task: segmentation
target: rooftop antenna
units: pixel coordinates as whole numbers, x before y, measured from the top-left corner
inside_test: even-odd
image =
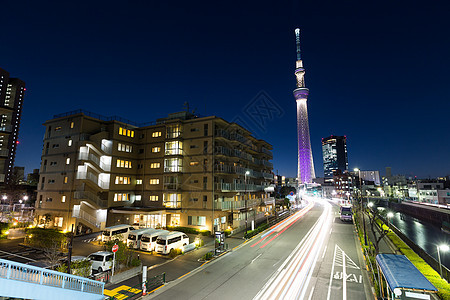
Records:
[[[297,61],[301,60],[300,42],[300,29],[298,28],[295,29],[296,40],[297,52],[296,50],[297,54]]]

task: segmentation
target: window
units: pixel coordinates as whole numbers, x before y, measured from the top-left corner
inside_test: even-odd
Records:
[[[57,163],[55,160],[54,162],[50,162],[50,166],[58,165],[57,164]]]
[[[142,179],[136,179],[136,184],[138,185],[142,184]]]
[[[160,163],[151,163],[150,167],[154,169],[156,168],[160,168]]]
[[[52,148],[59,148],[59,144],[54,144],[53,143]]]
[[[47,197],[46,200],[46,202],[52,202],[52,198],[51,197]]]
[[[158,201],[159,198],[158,195],[150,195],[149,198],[150,201]]]
[[[164,194],[163,200],[163,204],[165,207],[172,208],[180,208],[181,206],[181,194],[173,193],[169,193],[171,194]]]
[[[176,138],[180,136],[181,136],[181,125],[177,124],[173,124],[175,125],[169,125],[167,126],[166,137],[169,138]]]
[[[171,158],[169,159],[165,159],[164,162],[164,172],[181,172],[183,171],[182,164],[182,159],[180,158]]]
[[[157,153],[160,152],[161,148],[162,147],[153,147],[152,150],[153,153]]]
[[[129,201],[130,194],[128,193],[115,193],[114,200],[115,201]]]
[[[74,122],[71,122],[70,124],[70,128],[74,128]]]
[[[197,145],[190,145],[190,149],[199,148],[199,146]]]
[[[206,217],[204,216],[188,216],[188,225],[199,226],[205,226],[206,224]]]
[[[64,176],[64,178],[63,183],[66,184],[68,183],[68,176]]]
[[[61,202],[64,203],[66,201],[66,197],[64,194],[61,198]]]
[[[62,227],[63,223],[63,217],[55,217],[54,226],[57,227]]]
[[[208,141],[204,141],[203,149],[203,153],[206,154],[208,153]]]
[[[203,189],[206,190],[207,188],[207,183],[208,179],[207,181],[208,178],[207,177],[203,177]]]
[[[200,130],[197,128],[191,128],[190,132],[191,131],[192,132],[196,132]]]
[[[180,141],[173,141],[171,142],[166,142],[165,145],[165,154],[168,155],[181,155],[182,153],[182,142]]]
[[[72,138],[71,140],[70,138],[68,141],[68,146],[71,147],[73,142]]]
[[[153,185],[159,184],[159,179],[150,179],[150,184]]]
[[[115,184],[130,184],[131,182],[131,178],[129,177],[120,176],[116,176],[115,180]]]
[[[121,127],[119,127],[119,135],[130,137],[134,138],[134,131],[132,130]]]
[[[139,154],[140,154],[144,153],[144,149],[139,149]]]
[[[118,151],[131,153],[132,151],[132,147],[131,145],[127,145],[122,143],[118,143]]]
[[[54,184],[55,182],[55,180],[53,179],[49,179],[48,182],[50,184]]]
[[[197,161],[192,161],[191,163],[190,161],[190,166],[195,166],[199,165],[199,162]]]
[[[70,158],[66,158],[66,165],[70,164]]]
[[[56,128],[55,126],[55,131],[61,131],[61,126],[57,126]]]
[[[117,164],[115,165],[119,168],[132,168],[131,161],[128,161],[117,159]]]
[[[141,201],[142,196],[140,195],[136,195],[135,198],[136,201]]]
[[[152,137],[155,137],[153,138],[157,137],[161,137],[161,131],[157,131],[159,132],[154,132],[152,133]]]
[[[204,136],[208,136],[208,124],[204,124]]]

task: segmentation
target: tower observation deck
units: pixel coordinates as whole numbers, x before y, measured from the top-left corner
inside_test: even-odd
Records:
[[[301,57],[300,46],[300,29],[295,29],[297,49],[297,57],[295,73],[297,83],[297,87],[293,92],[295,98],[297,103],[297,127],[298,149],[298,171],[297,175],[299,184],[311,183],[315,176],[310,137],[307,107],[307,100],[309,93],[309,89],[305,87],[305,83],[304,79],[305,71]]]

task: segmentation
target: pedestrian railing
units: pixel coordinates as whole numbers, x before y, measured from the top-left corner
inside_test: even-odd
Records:
[[[0,259],[0,277],[7,279],[27,282],[47,286],[73,290],[83,292],[103,295],[104,283],[102,282],[92,280],[82,277],[46,269],[37,267],[2,259]]]

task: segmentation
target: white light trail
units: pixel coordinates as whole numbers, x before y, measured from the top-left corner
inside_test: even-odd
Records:
[[[269,280],[254,298],[255,299],[304,299],[306,291],[312,275],[315,266],[323,245],[324,240],[328,237],[328,233],[332,223],[331,205],[325,201],[321,201],[324,207],[324,210],[321,216],[280,267],[271,277]]]

